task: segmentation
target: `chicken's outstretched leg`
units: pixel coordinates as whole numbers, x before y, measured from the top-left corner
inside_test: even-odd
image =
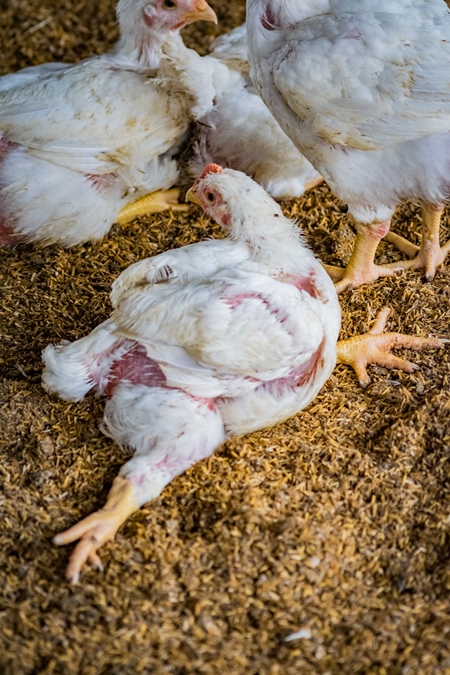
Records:
[[[103,567],[100,559],[96,551],[103,544],[113,538],[120,527],[130,515],[140,507],[134,496],[131,483],[121,476],[117,476],[114,480],[105,505],[102,509],[88,516],[67,530],[55,536],[53,542],[57,545],[63,545],[80,540],[72,553],[66,572],[66,578],[73,583],[78,583],[81,568],[86,562],[90,562],[92,566],[101,571]]]
[[[187,205],[179,203],[180,190],[176,188],[166,190],[161,190],[148,194],[125,206],[121,210],[116,220],[120,224],[124,224],[131,221],[140,216],[162,212],[168,209],[179,211],[184,211],[188,209]]]
[[[424,268],[426,280],[429,281],[433,279],[435,274],[436,268],[443,263],[450,250],[450,241],[441,247],[439,241],[439,233],[441,216],[445,206],[441,204],[432,204],[425,202],[422,205],[422,240],[419,248],[404,238],[394,233],[388,233],[385,239],[396,246],[399,250],[411,257],[415,256],[412,260],[395,262],[388,265],[391,269],[419,269]]]
[[[222,418],[216,407],[208,400],[199,400],[179,390],[149,386],[139,385],[133,397],[129,396],[130,383],[126,381],[124,387],[119,384],[106,404],[102,429],[105,433],[123,446],[135,447],[135,455],[121,467],[119,476],[115,478],[104,507],[54,538],[55,545],[64,545],[79,540],[70,558],[66,573],[67,580],[77,584],[83,565],[87,562],[101,570],[102,566],[96,550],[103,544],[112,539],[119,528],[130,515],[147,503],[157,498],[174,477],[180,475],[198,461],[210,456],[225,438]]]
[[[337,363],[350,365],[355,371],[360,384],[365,389],[371,381],[366,369],[368,364],[377,364],[392,369],[398,369],[411,373],[418,369],[418,365],[388,353],[393,348],[407,348],[416,350],[441,348],[450,341],[445,339],[416,337],[393,332],[383,333],[388,318],[391,312],[390,308],[385,307],[378,313],[374,325],[367,333],[344,340],[339,341],[337,345]]]
[[[357,225],[357,233],[350,260],[346,268],[342,269],[334,266],[324,265],[325,269],[336,284],[336,291],[340,293],[349,288],[354,288],[365,283],[369,283],[381,277],[394,276],[397,268],[390,268],[379,266],[374,263],[374,257],[380,240],[385,236],[389,229],[390,221],[386,221],[375,225]]]
[[[305,192],[316,187],[320,185],[324,182],[324,179],[320,176],[318,176],[305,184],[304,188]]]

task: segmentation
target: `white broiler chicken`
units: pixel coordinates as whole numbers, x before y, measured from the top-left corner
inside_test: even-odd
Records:
[[[80,540],[72,554],[66,576],[75,583],[86,560],[101,569],[97,548],[110,539],[130,514],[161,493],[165,485],[196,462],[210,455],[227,436],[246,433],[274,424],[298,412],[314,398],[338,361],[353,364],[362,383],[367,384],[366,362],[374,362],[411,371],[415,366],[387,353],[393,344],[418,348],[442,346],[442,340],[411,338],[393,333],[381,334],[387,315],[383,311],[371,333],[336,344],[340,325],[340,309],[333,283],[304,242],[297,225],[282,215],[280,208],[258,184],[240,172],[210,164],[187,194],[229,233],[227,240],[209,240],[165,253],[132,265],[116,279],[110,296],[114,309],[112,316],[89,335],[73,343],[47,347],[43,355],[45,366],[43,380],[45,388],[68,400],[81,400],[91,388],[107,397],[102,431],[122,446],[134,449],[134,456],[123,467],[114,482],[105,507],[54,538],[58,545]]]
[[[254,88],[249,75],[250,67],[248,62],[246,29],[245,24],[214,40],[209,57],[214,59],[217,71],[215,79],[217,91],[212,109],[203,117],[197,127],[197,137],[192,158],[189,167],[191,177],[197,176],[207,164],[214,161],[224,166],[242,171],[253,177],[275,199],[299,198],[305,191],[321,183],[322,178],[306,158],[302,155],[282,130]]]
[[[181,82],[162,52],[166,39],[175,40],[188,65],[193,59],[192,69],[201,57],[184,46],[178,31],[187,24],[197,20],[216,21],[216,16],[205,0],[120,0],[118,7],[120,40],[112,52],[87,59],[75,65],[45,64],[0,78],[0,244],[13,245],[22,241],[58,242],[68,246],[103,237],[116,219],[124,222],[139,213],[159,211],[177,204],[177,192],[167,190],[177,181],[178,169],[173,156],[176,147],[189,127],[194,109],[203,95],[185,81]]]
[[[444,0],[247,0],[247,27],[252,78],[263,99],[286,133],[319,171],[336,195],[347,204],[358,234],[347,270],[331,269],[339,291],[395,273],[395,269],[424,267],[427,279],[431,279],[450,249],[450,242],[441,248],[439,242],[439,223],[444,204],[450,193],[450,15]],[[420,201],[423,211],[423,239],[416,258],[384,267],[375,265],[374,256],[379,240],[388,233],[391,219],[399,202],[407,199]],[[415,254],[416,248],[396,235],[389,237],[408,253]]]

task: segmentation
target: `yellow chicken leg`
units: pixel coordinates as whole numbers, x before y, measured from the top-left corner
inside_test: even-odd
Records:
[[[128,204],[122,208],[116,220],[120,224],[124,224],[133,220],[139,216],[162,212],[168,209],[176,211],[186,211],[188,207],[184,204],[180,204],[178,201],[180,193],[180,189],[175,188],[168,190],[162,190],[151,193],[140,198],[135,201]]]
[[[375,264],[374,258],[379,242],[386,234],[389,229],[390,220],[382,223],[371,225],[361,225],[357,224],[357,233],[350,260],[345,269],[323,264],[324,268],[335,283],[337,293],[340,293],[350,288],[355,288],[364,283],[369,283],[381,277],[394,276],[397,269],[401,269],[401,266],[390,268],[386,266],[379,266]]]
[[[399,250],[411,257],[417,256],[410,260],[391,263],[386,266],[392,268],[411,269],[419,269],[424,268],[427,281],[431,281],[434,277],[436,269],[439,265],[443,263],[450,250],[450,241],[441,247],[439,241],[440,222],[444,206],[441,204],[432,204],[424,202],[422,205],[422,240],[419,248],[401,236],[394,233],[388,233],[385,239],[396,246]]]
[[[100,559],[96,551],[102,545],[113,538],[120,527],[133,512],[140,508],[133,494],[133,490],[129,481],[118,475],[114,480],[105,505],[102,509],[88,516],[67,530],[55,536],[53,542],[59,546],[80,540],[72,553],[66,572],[66,578],[74,584],[78,583],[81,569],[85,562],[90,562],[92,566],[101,571],[103,567]]]
[[[305,192],[309,190],[321,185],[324,181],[324,179],[320,176],[318,176],[305,184],[304,186]]]
[[[416,350],[425,349],[435,349],[443,347],[449,340],[434,338],[422,338],[393,332],[383,333],[388,318],[391,312],[390,308],[385,307],[378,313],[374,325],[367,333],[344,340],[339,341],[337,345],[337,363],[350,365],[354,370],[362,387],[367,387],[371,381],[366,369],[368,364],[377,364],[390,369],[398,369],[411,373],[418,369],[417,365],[389,353],[390,349],[402,347]]]

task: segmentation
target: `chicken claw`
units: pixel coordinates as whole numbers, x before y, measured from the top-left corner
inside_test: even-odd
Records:
[[[384,239],[396,246],[399,250],[409,256],[413,260],[402,261],[388,264],[387,267],[394,267],[404,269],[425,269],[425,277],[427,281],[431,281],[435,277],[436,268],[444,262],[450,251],[450,241],[441,246],[439,242],[439,236],[440,222],[444,207],[440,204],[434,204],[422,203],[422,240],[419,248],[398,234],[389,232]]]
[[[390,369],[399,369],[411,373],[418,369],[417,365],[389,353],[390,349],[402,347],[416,350],[441,348],[450,341],[445,339],[416,337],[393,332],[383,333],[388,318],[391,312],[390,307],[384,307],[378,314],[372,327],[367,333],[339,341],[337,345],[337,363],[350,365],[354,370],[362,387],[365,388],[372,382],[365,367],[369,364],[377,364]]]
[[[377,225],[361,227],[356,236],[355,242],[350,260],[345,269],[324,264],[323,266],[335,284],[336,291],[338,294],[348,289],[356,288],[364,283],[370,283],[381,277],[394,276],[397,271],[401,269],[401,265],[389,267],[390,266],[379,266],[374,263],[374,256],[379,242],[385,235],[389,228],[390,220]]]
[[[66,571],[66,578],[73,584],[78,583],[81,568],[87,561],[96,569],[103,572],[103,566],[101,560],[96,551],[104,543],[114,538],[116,532],[128,517],[140,507],[135,500],[130,482],[119,475],[114,480],[105,505],[102,509],[88,516],[64,532],[55,536],[53,542],[59,546],[80,540],[71,555]]]
[[[180,190],[176,188],[168,190],[161,190],[148,194],[125,206],[121,210],[116,220],[117,223],[124,224],[131,221],[140,216],[162,212],[168,209],[176,211],[186,211],[188,207],[178,202]]]

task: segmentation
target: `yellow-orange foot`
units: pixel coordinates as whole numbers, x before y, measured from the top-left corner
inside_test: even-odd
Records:
[[[395,276],[396,271],[401,270],[401,266],[395,267],[391,269],[386,267],[377,265],[372,262],[363,267],[354,267],[349,264],[346,268],[342,268],[325,264],[322,265],[329,275],[335,284],[336,292],[339,294],[348,289],[355,288],[365,283],[370,283],[381,277],[388,277]]]
[[[87,561],[96,569],[103,571],[101,560],[97,553],[97,549],[106,542],[112,539],[125,520],[139,507],[133,495],[132,487],[128,480],[118,476],[114,480],[105,505],[102,509],[88,516],[64,532],[55,536],[53,542],[59,546],[80,540],[72,553],[66,571],[66,578],[73,584],[78,583],[81,569]]]
[[[444,262],[450,250],[450,241],[441,246],[438,240],[434,240],[427,237],[423,238],[421,246],[419,247],[413,244],[406,239],[394,233],[388,233],[385,239],[396,246],[399,250],[412,258],[411,260],[406,260],[390,263],[386,266],[393,269],[414,269],[412,270],[424,269],[426,281],[430,281],[434,278],[437,267]]]
[[[319,176],[314,179],[306,183],[304,186],[305,191],[312,189],[317,186],[321,185],[324,181],[324,179],[320,176]]]
[[[414,245],[404,238],[394,233],[388,233],[385,239],[396,246],[398,249],[413,259],[389,264],[388,267],[399,269],[424,269],[426,281],[430,281],[434,278],[437,267],[443,263],[450,250],[450,241],[441,247],[439,240],[440,222],[444,208],[444,204],[435,204],[424,202],[422,204],[422,239],[420,248]]]
[[[385,307],[378,313],[374,325],[367,333],[344,340],[339,341],[337,345],[337,362],[349,365],[354,369],[360,384],[363,388],[367,387],[371,381],[366,369],[368,364],[377,364],[390,369],[398,369],[411,373],[418,369],[417,365],[406,360],[395,356],[389,353],[392,348],[407,348],[416,350],[441,348],[450,341],[436,338],[423,338],[391,332],[383,333],[388,318],[391,312],[390,308]]]
[[[335,283],[337,293],[340,293],[348,289],[357,287],[365,283],[370,283],[381,277],[395,276],[396,269],[376,265],[374,261],[375,254],[380,240],[385,236],[389,229],[390,220],[377,224],[366,225],[359,223],[355,223],[357,232],[352,252],[351,257],[345,269],[332,266],[324,265],[325,270],[327,271]]]
[[[146,195],[127,205],[122,208],[116,220],[119,224],[124,224],[133,220],[137,217],[154,213],[159,213],[169,209],[176,211],[186,211],[188,207],[184,204],[179,203],[180,190],[176,188],[168,190],[162,190]]]

